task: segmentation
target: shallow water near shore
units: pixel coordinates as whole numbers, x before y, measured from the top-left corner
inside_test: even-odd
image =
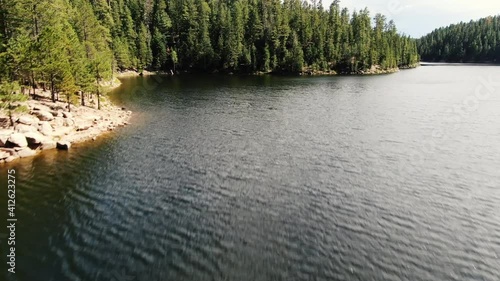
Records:
[[[101,280],[121,281],[210,280],[443,280],[500,280],[500,84],[500,66],[442,66],[419,68],[390,75],[362,77],[200,76],[154,76],[125,78],[121,87],[112,93],[112,100],[134,112],[131,125],[94,142],[84,143],[67,152],[50,151],[0,168],[0,182],[7,182],[7,169],[17,169],[16,280],[20,281]],[[6,222],[6,202],[1,202],[0,220]],[[2,257],[8,255],[2,241]]]

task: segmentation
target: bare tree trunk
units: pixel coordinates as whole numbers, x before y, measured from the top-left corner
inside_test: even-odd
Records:
[[[82,90],[81,92],[81,102],[82,106],[85,106],[85,94]]]
[[[31,81],[33,92],[33,98],[36,98],[36,87],[35,82],[34,73],[32,70],[31,75]]]
[[[98,89],[97,92],[97,98],[98,110],[101,110],[100,95],[100,93]]]
[[[12,111],[12,106],[10,102],[8,105],[8,113],[10,121],[10,124],[13,128],[15,124],[16,123],[14,123]]]
[[[55,103],[56,101],[55,91],[54,84],[54,79],[52,74],[51,77],[51,94],[52,102]]]

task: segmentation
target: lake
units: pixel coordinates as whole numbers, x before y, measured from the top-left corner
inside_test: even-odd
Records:
[[[383,76],[293,77],[267,76],[158,76],[126,78],[121,87],[111,94],[115,101],[133,111],[132,125],[92,142],[79,145],[68,152],[53,151],[0,168],[2,187],[7,180],[7,168],[17,170],[17,265],[16,281],[101,281],[232,280],[244,281],[301,280],[441,280],[500,280],[500,68],[493,66],[440,66],[424,67]],[[5,195],[0,220],[6,221]],[[6,248],[2,241],[2,255],[5,262]]]

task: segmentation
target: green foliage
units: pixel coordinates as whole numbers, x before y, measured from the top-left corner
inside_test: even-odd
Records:
[[[19,102],[25,101],[27,98],[27,96],[20,93],[20,85],[16,82],[7,82],[5,81],[0,83],[0,109],[7,111],[7,115],[10,117],[11,125],[14,125],[13,118],[13,114],[17,112],[21,112],[28,111],[26,107],[19,104]]]
[[[41,86],[50,88],[54,102],[61,93],[70,104],[74,102],[74,93],[80,91],[103,94],[98,85],[104,80],[111,79],[114,71],[132,69],[138,70],[151,69],[170,71],[275,72],[301,72],[305,69],[333,71],[340,73],[360,72],[373,67],[389,68],[409,66],[418,62],[419,58],[416,48],[416,41],[406,36],[398,34],[393,22],[386,22],[385,16],[377,15],[372,19],[367,9],[350,13],[336,1],[326,10],[319,1],[279,0],[126,0],[0,0],[0,79],[19,82],[23,87],[35,88]],[[475,48],[481,52],[488,46],[496,46],[496,41],[481,42]],[[483,56],[492,55],[486,51]]]
[[[467,23],[462,22],[458,24],[451,25],[447,27],[438,29],[418,40],[418,48],[423,60],[427,61],[444,62],[496,62],[500,61],[500,16],[494,16]]]

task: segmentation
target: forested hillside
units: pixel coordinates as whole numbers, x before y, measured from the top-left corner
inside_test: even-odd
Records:
[[[486,18],[476,21],[472,21],[468,23],[461,23],[438,29],[418,40],[418,46],[419,52],[423,61],[438,62],[500,62],[500,16]]]
[[[114,70],[147,69],[171,71],[243,72],[250,73],[259,71],[300,72],[307,68],[317,70],[331,70],[344,73],[359,72],[377,65],[384,69],[413,65],[419,61],[415,40],[398,34],[393,22],[387,22],[385,16],[377,15],[372,19],[367,9],[351,13],[346,9],[341,9],[337,0],[326,10],[320,3],[295,0],[46,0],[0,0],[0,50],[1,56],[0,79],[20,81],[24,85],[45,84],[58,91],[69,92],[79,89],[95,92],[96,82],[111,76]]]

